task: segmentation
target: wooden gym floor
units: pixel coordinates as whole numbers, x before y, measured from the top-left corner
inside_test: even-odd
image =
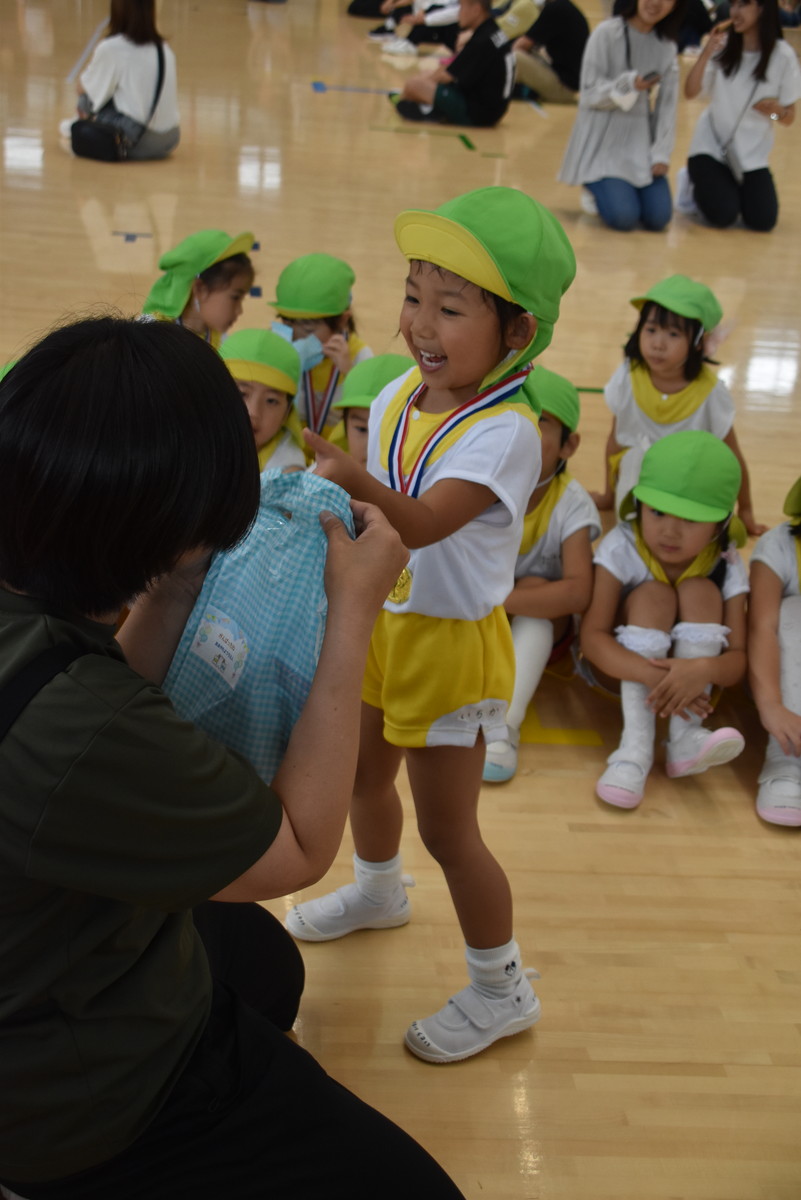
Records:
[[[617,812],[594,800],[593,786],[620,728],[616,704],[565,678],[547,677],[528,718],[519,774],[512,783],[485,789],[482,815],[487,838],[511,876],[524,961],[542,971],[543,1018],[534,1031],[505,1041],[471,1062],[438,1069],[415,1060],[401,1046],[406,1024],[435,1010],[464,983],[463,947],[441,875],[422,850],[410,815],[404,842],[405,866],[417,879],[410,926],[304,949],[309,981],[296,1034],[329,1071],[424,1142],[472,1200],[797,1200],[801,1194],[801,997],[799,833],[761,824],[753,809],[763,741],[752,706],[741,689],[724,697],[718,716],[743,728],[749,742],[741,759],[701,777],[669,782],[657,765],[639,811]],[[344,0],[290,0],[285,5],[231,0],[164,0],[159,24],[178,55],[183,141],[172,161],[112,167],[74,159],[59,140],[58,123],[72,113],[75,66],[108,12],[102,0],[0,0],[0,90],[3,132],[0,190],[0,362],[11,357],[63,315],[113,308],[135,313],[157,272],[157,257],[185,235],[203,227],[254,231],[262,246],[255,258],[262,297],[249,299],[240,327],[267,325],[276,274],[297,254],[321,249],[345,257],[357,271],[354,306],[360,330],[377,353],[394,348],[405,267],[392,238],[392,219],[402,208],[434,206],[458,192],[493,183],[524,188],[557,212],[573,242],[580,267],[545,363],[585,388],[601,387],[615,368],[633,317],[627,300],[673,271],[693,274],[716,290],[732,329],[718,356],[738,406],[737,429],[751,471],[758,519],[778,523],[784,495],[801,471],[798,282],[801,259],[801,180],[797,126],[778,130],[772,162],[782,204],[779,227],[770,235],[711,231],[677,215],[667,233],[616,235],[579,211],[578,192],[554,181],[574,112],[517,101],[497,131],[404,127],[380,91],[397,86],[414,63],[388,60],[365,37],[374,22],[347,18]],[[601,396],[586,393],[575,474],[589,487],[599,486],[608,420]],[[671,177],[674,181],[701,105],[682,101]],[[351,848],[347,838],[326,886],[347,881]],[[279,915],[297,896],[270,905]]]

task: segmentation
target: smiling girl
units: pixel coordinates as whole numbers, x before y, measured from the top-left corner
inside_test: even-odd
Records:
[[[790,126],[794,121],[795,103],[801,95],[801,72],[795,52],[784,42],[778,12],[777,0],[731,0],[731,19],[715,27],[685,81],[685,95],[692,100],[702,91],[711,95],[711,103],[698,120],[689,150],[688,171],[693,187],[695,204],[711,224],[718,227],[732,226],[740,215],[748,229],[770,231],[778,218],[778,199],[768,160],[773,144],[775,124]]]
[[[641,224],[646,230],[661,231],[672,217],[672,203],[667,174],[674,141],[678,83],[676,36],[682,23],[686,0],[623,0],[619,16],[603,22],[589,36],[582,61],[578,112],[559,176],[563,182],[585,187],[591,207],[613,230],[628,231]]]
[[[432,1016],[410,1024],[405,1046],[428,1062],[451,1062],[474,1055],[499,1039],[531,1027],[541,1010],[522,965],[513,930],[512,898],[507,877],[482,838],[477,814],[486,742],[506,737],[506,714],[514,678],[514,650],[503,603],[511,590],[526,506],[540,473],[541,454],[536,415],[520,392],[530,361],[549,344],[562,295],[574,277],[575,259],[563,229],[548,211],[520,191],[492,186],[460,197],[433,211],[406,211],[395,221],[396,240],[410,264],[399,325],[417,367],[382,390],[371,407],[367,469],[323,438],[306,433],[320,473],[345,487],[355,497],[371,497],[400,533],[412,555],[376,623],[364,685],[359,763],[350,813],[356,880],[330,895],[297,905],[286,918],[289,931],[302,940],[324,941],[360,930],[404,926],[410,914],[398,855],[403,817],[394,781],[404,756],[422,839],[443,870],[465,940],[469,983]]]
[[[670,718],[665,767],[669,778],[695,774],[738,756],[745,742],[735,729],[706,730],[701,721],[713,710],[708,697],[712,686],[725,687],[737,683],[745,673],[745,607],[748,584],[746,570],[734,547],[745,535],[732,510],[740,485],[741,469],[733,452],[713,435],[699,430],[672,433],[654,444],[644,456],[638,482],[620,508],[621,521],[601,542],[595,555],[596,571],[592,600],[581,629],[581,650],[603,682],[619,681],[624,726],[620,746],[607,758],[608,766],[595,787],[599,798],[616,807],[635,808],[642,800],[646,779],[653,763],[656,716]]]
[[[759,535],[766,529],[755,521],[751,500],[749,476],[734,430],[735,405],[728,390],[711,369],[705,353],[723,314],[720,304],[708,287],[683,275],[674,275],[653,286],[645,295],[633,298],[631,303],[640,313],[639,323],[624,348],[624,361],[604,388],[605,399],[613,414],[612,428],[606,445],[606,482],[604,492],[592,494],[600,510],[617,508],[636,482],[645,449],[662,436],[684,429],[703,429],[724,440],[739,460],[742,479],[737,512],[750,535]]]

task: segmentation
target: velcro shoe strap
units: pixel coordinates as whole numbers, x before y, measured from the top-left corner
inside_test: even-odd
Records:
[[[497,1012],[493,1010],[487,1000],[472,987],[467,987],[458,994],[451,998],[451,1002],[473,1025],[482,1030],[487,1030],[497,1024],[498,1018]]]

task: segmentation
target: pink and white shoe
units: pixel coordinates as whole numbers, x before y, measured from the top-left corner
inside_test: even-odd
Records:
[[[691,725],[677,737],[668,741],[666,751],[666,772],[669,777],[675,778],[702,773],[712,766],[724,764],[737,757],[744,749],[745,743],[743,736],[736,729],[725,727],[711,732],[702,726]]]
[[[596,784],[596,795],[605,802],[618,808],[629,809],[636,808],[642,800],[648,772],[639,764],[628,761],[610,761],[608,766]]]
[[[801,777],[788,771],[786,775],[778,776],[761,777],[756,806],[757,814],[767,822],[787,827],[801,827]]]

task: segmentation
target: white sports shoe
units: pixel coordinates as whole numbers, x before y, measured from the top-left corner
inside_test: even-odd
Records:
[[[59,133],[62,138],[71,139],[71,131],[72,125],[77,118],[73,117],[68,119],[62,120],[59,125]]]
[[[507,740],[487,743],[483,776],[484,782],[504,782],[514,777],[517,771],[519,734]]]
[[[405,925],[410,920],[411,910],[405,888],[416,886],[411,876],[403,875],[401,883],[385,904],[376,904],[366,899],[360,892],[356,883],[350,883],[325,896],[294,906],[285,919],[285,926],[292,935],[300,940],[318,942],[336,939],[360,929],[386,929]]]
[[[626,809],[632,809],[638,806],[643,797],[645,784],[648,772],[639,764],[628,761],[616,761],[610,763],[596,784],[596,795],[610,805]]]
[[[408,39],[400,37],[397,37],[382,45],[382,54],[402,56],[417,56],[417,46]]]
[[[580,199],[580,206],[582,211],[589,215],[598,215],[597,205],[594,196],[587,189],[582,188]]]
[[[459,1061],[481,1052],[501,1038],[511,1036],[530,1028],[541,1016],[541,1005],[528,979],[540,977],[532,968],[522,972],[512,995],[499,999],[487,999],[470,984],[448,1000],[447,1004],[433,1016],[411,1024],[405,1035],[405,1045],[416,1056],[430,1063],[443,1063]]]
[[[738,756],[744,748],[745,742],[743,736],[735,729],[726,727],[710,731],[701,726],[691,725],[676,738],[669,740],[666,747],[666,772],[669,777],[674,778],[705,772],[711,766],[724,764]]]
[[[786,775],[780,776],[761,777],[756,804],[757,813],[764,820],[781,826],[794,827],[801,827],[801,777],[788,770]]]

